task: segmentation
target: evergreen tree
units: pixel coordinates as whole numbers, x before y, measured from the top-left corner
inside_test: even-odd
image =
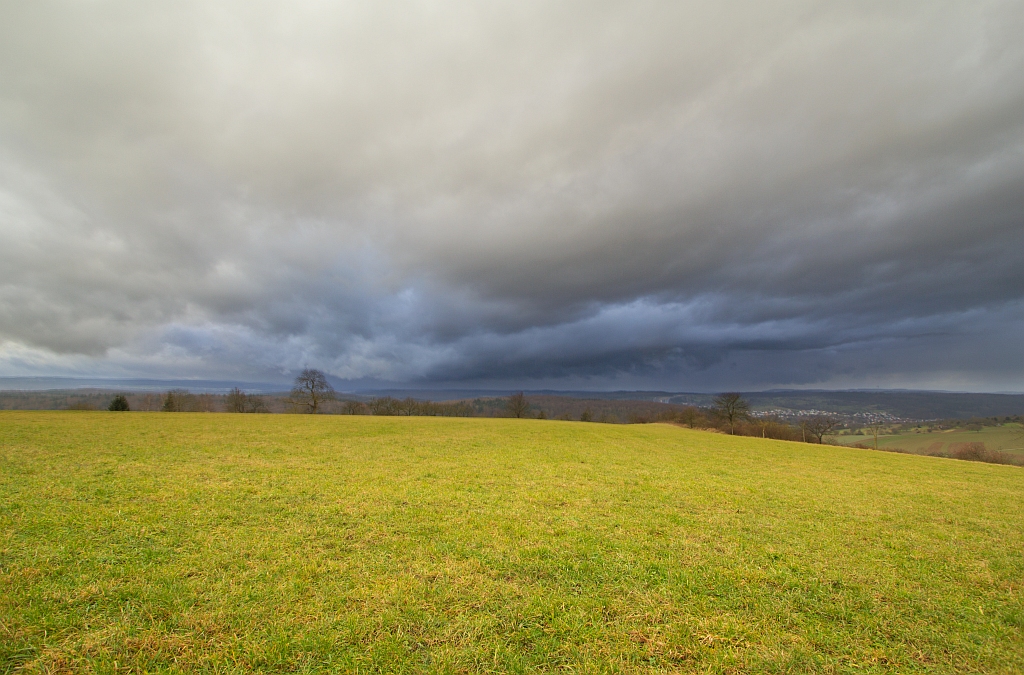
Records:
[[[117,394],[112,400],[108,407],[108,411],[129,411],[130,409],[126,396],[122,394]]]

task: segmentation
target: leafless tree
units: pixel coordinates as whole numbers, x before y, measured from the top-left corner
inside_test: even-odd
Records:
[[[730,392],[721,394],[715,397],[712,407],[712,414],[717,418],[729,425],[730,434],[735,434],[735,427],[736,423],[749,417],[749,405],[742,397],[739,393]]]
[[[194,403],[194,411],[199,412],[216,412],[216,403],[213,395],[206,393],[195,396]]]
[[[803,428],[816,439],[819,444],[823,443],[823,439],[825,435],[831,433],[838,425],[838,419],[823,415],[819,415],[807,419],[803,421]]]
[[[367,407],[362,402],[355,400],[348,399],[343,401],[341,406],[343,414],[352,415],[356,415],[363,414]]]
[[[872,432],[874,440],[874,449],[878,450],[878,439],[879,433],[883,426],[880,422],[875,422],[871,423],[869,427]]]
[[[160,397],[155,394],[149,393],[141,396],[141,401],[138,407],[139,410],[148,411],[156,411],[160,409],[161,405]]]
[[[420,411],[420,402],[411,397],[408,397],[400,402],[398,406],[400,414],[408,416],[416,416]]]
[[[506,403],[506,409],[510,417],[517,418],[522,418],[526,417],[530,407],[523,392],[518,392],[511,395]]]
[[[196,396],[184,389],[175,389],[167,392],[165,396],[161,410],[165,412],[195,412],[199,411],[199,403]]]
[[[694,428],[700,423],[704,416],[698,408],[694,406],[686,406],[679,414],[679,421],[690,428]]]
[[[232,413],[267,413],[269,410],[262,396],[251,394],[246,394],[235,386],[224,398],[225,411]]]
[[[290,396],[291,403],[305,412],[316,415],[326,401],[334,400],[335,392],[322,371],[314,369],[304,369],[295,380]]]
[[[225,395],[224,403],[226,412],[233,413],[243,413],[247,412],[248,402],[248,398],[245,393],[241,391],[238,387],[234,387],[229,393]]]
[[[251,394],[247,396],[247,403],[246,412],[253,413],[269,413],[270,410],[262,396]]]
[[[399,414],[399,401],[391,396],[385,396],[378,398],[374,398],[369,401],[368,406],[373,415],[394,416]]]

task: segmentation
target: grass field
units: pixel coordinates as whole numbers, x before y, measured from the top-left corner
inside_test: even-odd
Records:
[[[1001,426],[984,427],[979,431],[951,430],[880,435],[878,440],[880,448],[898,448],[913,452],[949,452],[952,445],[973,442],[983,442],[988,449],[1024,454],[1024,432],[1020,426],[1014,423]],[[838,437],[839,441],[844,444],[861,443],[872,447],[875,439],[869,434],[865,436],[850,436],[846,435]]]
[[[0,412],[0,672],[677,672],[1024,673],[1024,470],[1015,467],[727,436],[660,425],[613,425],[527,420],[144,413]]]

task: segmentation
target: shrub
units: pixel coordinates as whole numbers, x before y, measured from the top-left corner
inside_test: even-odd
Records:
[[[952,444],[950,456],[956,459],[975,461],[983,461],[983,457],[987,454],[987,450],[983,442],[970,442],[968,443],[962,443]]]
[[[1024,465],[1024,457],[1007,452],[987,449],[983,442],[971,442],[967,443],[952,444],[950,454],[952,458],[970,461],[977,461],[996,464]]]
[[[800,429],[775,419],[769,418],[757,418],[736,425],[736,433],[739,435],[766,438],[778,440],[800,441],[802,437]]]

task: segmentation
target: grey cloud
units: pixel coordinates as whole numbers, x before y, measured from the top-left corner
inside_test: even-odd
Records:
[[[967,388],[1024,379],[1012,339],[1020,335],[1024,271],[1024,10],[1011,1],[954,5],[871,3],[825,7],[812,2],[732,3],[421,3],[400,8],[378,3],[180,3],[172,9],[134,3],[38,3],[4,6],[0,17],[0,374],[102,372],[266,378],[312,364],[351,379],[505,382],[661,383],[671,388],[860,382],[896,372],[892,385],[960,377]]]

